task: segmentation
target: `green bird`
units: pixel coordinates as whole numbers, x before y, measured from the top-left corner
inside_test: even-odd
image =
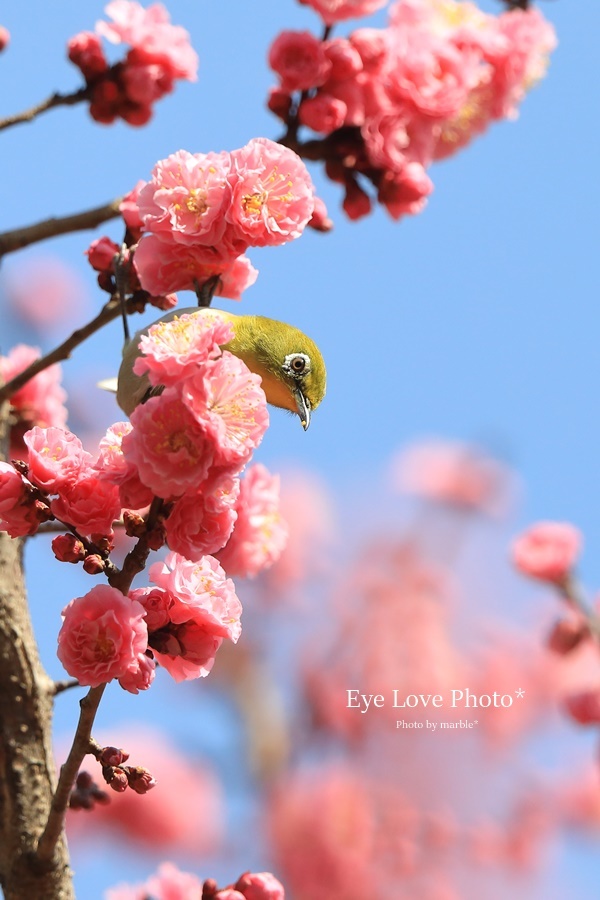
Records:
[[[193,307],[170,312],[157,321],[167,322],[183,314],[201,315],[215,313],[232,324],[236,336],[222,348],[239,357],[250,370],[260,376],[267,401],[271,405],[297,413],[304,429],[308,429],[312,412],[322,402],[326,388],[326,369],[322,355],[314,341],[298,329],[286,323],[255,315],[239,315],[203,307]],[[117,382],[117,401],[122,410],[128,415],[157,390],[150,385],[147,376],[138,376],[133,371],[134,361],[141,355],[138,346],[141,336],[148,332],[148,328],[138,331],[125,348]]]

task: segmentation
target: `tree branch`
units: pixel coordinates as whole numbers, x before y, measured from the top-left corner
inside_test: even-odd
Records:
[[[55,93],[40,103],[28,110],[0,119],[0,131],[20,123],[29,122],[45,111],[61,106],[72,106],[89,98],[89,88],[85,87],[73,93],[69,94]]]
[[[0,403],[9,398],[34,376],[55,363],[68,359],[75,348],[90,336],[119,315],[120,307],[116,299],[111,297],[97,316],[86,325],[72,333],[70,337],[52,351],[35,361],[22,372],[6,383],[0,390]]]
[[[31,225],[5,232],[0,234],[0,257],[46,239],[57,236],[82,230],[92,229],[105,222],[120,215],[119,206],[123,198],[117,198],[97,208],[59,218],[53,217]]]
[[[106,683],[89,690],[88,694],[80,701],[80,715],[72,746],[66,761],[62,767],[57,787],[52,800],[50,811],[44,830],[39,840],[34,858],[34,865],[40,871],[44,871],[52,864],[57,844],[63,832],[66,814],[72,789],[84,757],[90,750],[91,732],[97,710],[106,687]]]
[[[35,840],[49,814],[56,779],[51,734],[53,684],[41,665],[29,615],[22,562],[22,541],[0,532],[0,882],[6,900],[48,900],[74,900],[66,843],[62,835],[57,842],[51,866],[43,873],[36,872],[31,861]],[[8,435],[8,404],[0,405],[0,458],[4,458]]]

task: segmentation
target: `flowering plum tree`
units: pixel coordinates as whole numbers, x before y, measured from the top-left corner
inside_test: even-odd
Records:
[[[329,513],[323,492],[304,482],[295,495],[261,462],[251,461],[269,427],[268,403],[299,383],[311,361],[304,353],[285,355],[275,390],[269,382],[273,337],[260,331],[244,352],[234,352],[238,317],[209,308],[214,296],[239,301],[258,275],[246,252],[283,246],[310,230],[329,232],[333,224],[306,165],[322,161],[326,177],[342,187],[344,215],[359,220],[379,202],[394,220],[422,212],[433,189],[431,166],[459,151],[499,119],[515,117],[525,94],[545,73],[556,36],[539,10],[525,2],[505,2],[495,16],[461,0],[299,0],[318,14],[322,34],[284,29],[272,40],[267,60],[277,79],[266,102],[285,129],[276,141],[260,135],[231,150],[171,148],[127,194],[101,207],[0,233],[0,256],[44,240],[118,220],[123,238],[96,237],[85,251],[105,301],[94,317],[47,353],[21,343],[1,356],[0,572],[0,882],[7,900],[74,897],[65,830],[68,818],[74,833],[135,820],[136,803],[145,803],[146,822],[130,826],[140,841],[161,833],[164,847],[182,846],[186,839],[160,787],[204,809],[217,834],[216,792],[170,748],[164,777],[150,760],[160,738],[144,740],[133,765],[126,750],[98,740],[95,717],[107,689],[135,695],[149,691],[161,667],[178,683],[213,675],[237,700],[248,727],[250,755],[264,792],[273,858],[281,873],[231,871],[224,885],[164,863],[142,885],[110,889],[109,900],[282,900],[285,880],[298,900],[384,896],[455,897],[464,889],[468,861],[489,856],[502,868],[529,861],[548,830],[565,824],[574,792],[549,814],[538,793],[515,792],[502,829],[472,829],[434,804],[416,775],[419,750],[408,755],[408,783],[390,788],[391,749],[382,724],[399,719],[398,706],[427,705],[434,729],[463,723],[454,687],[470,683],[477,706],[494,707],[480,738],[469,737],[474,758],[490,735],[517,739],[531,723],[505,717],[498,675],[519,656],[506,639],[480,664],[452,642],[447,600],[453,593],[441,561],[428,556],[417,526],[404,540],[382,540],[338,583],[328,567]],[[145,126],[179,81],[196,81],[199,61],[186,32],[159,3],[144,8],[134,0],[111,0],[102,21],[67,40],[67,55],[83,76],[82,87],[0,120],[4,131],[59,107],[86,104],[95,125]],[[278,695],[258,659],[264,635],[255,620],[253,641],[244,646],[241,604],[233,578],[257,579],[247,591],[260,611],[311,581],[330,622],[304,656],[300,680],[310,715],[304,741],[347,741],[345,759],[318,766],[311,776],[290,757],[286,730],[277,719]],[[142,312],[149,306],[168,314],[136,335],[132,368],[139,395],[121,381],[119,402],[130,418],[113,422],[99,439],[88,443],[69,430],[59,364],[109,322]],[[523,573],[553,585],[571,607],[547,638],[554,662],[536,658],[518,673],[544,710],[562,682],[561,661],[598,640],[598,621],[580,597],[572,575],[581,537],[567,523],[538,524],[514,543],[514,562]],[[395,467],[396,484],[427,502],[466,517],[497,514],[508,478],[501,464],[459,446],[416,447]],[[52,567],[68,562],[101,581],[79,596],[65,594],[56,653],[68,677],[54,682],[40,664],[24,587],[23,544],[51,532]],[[55,775],[51,730],[53,699],[76,686],[85,688],[79,718]],[[564,708],[579,723],[600,722],[599,693],[574,678]],[[359,683],[365,707],[382,709],[376,728],[356,711],[347,689]],[[389,6],[386,26],[348,29],[347,20],[366,17]],[[177,311],[180,291],[194,292],[201,314]],[[456,702],[442,723],[432,714],[449,691]],[[455,887],[447,882],[442,854],[455,855]],[[127,47],[124,57],[110,62],[103,41]],[[9,46],[9,33],[0,29],[0,50]]]

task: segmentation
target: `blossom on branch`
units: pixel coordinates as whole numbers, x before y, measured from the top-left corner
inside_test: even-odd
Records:
[[[345,186],[344,211],[354,220],[369,212],[371,197],[376,197],[394,219],[421,211],[434,186],[426,173],[432,162],[454,153],[497,119],[514,118],[527,91],[543,77],[556,40],[553,28],[536,8],[514,9],[496,16],[482,13],[473,3],[456,0],[398,0],[391,4],[387,28],[359,28],[346,38],[324,39],[320,43],[307,32],[283,32],[273,41],[268,59],[281,84],[270,91],[268,107],[288,124],[284,141],[303,150],[297,136],[300,125],[327,136],[321,141],[308,141],[310,159],[324,159],[327,176]],[[329,25],[354,15],[366,15],[384,3],[341,0],[301,0],[312,6]]]
[[[145,9],[133,0],[114,0],[106,6],[106,14],[112,21],[100,21],[96,23],[96,33],[83,32],[71,37],[67,46],[69,59],[82,71],[90,96],[90,113],[95,120],[104,124],[111,124],[118,116],[134,126],[146,124],[151,117],[153,103],[172,91],[176,80],[197,81],[198,58],[189,41],[189,33],[180,26],[171,25],[167,10],[158,2]],[[126,43],[130,48],[124,60],[110,67],[104,54],[100,36],[115,44]]]
[[[139,669],[138,654],[143,654],[147,648],[148,632],[144,619],[144,608],[140,603],[123,595],[120,591],[107,585],[98,585],[83,596],[74,599],[62,610],[63,624],[59,632],[57,654],[68,674],[77,679],[81,685],[96,687],[115,678],[122,678]]]
[[[512,547],[513,563],[520,572],[534,578],[559,584],[564,583],[572,571],[580,555],[583,538],[580,531],[570,523],[552,522],[539,522],[530,527],[515,540]]]
[[[182,289],[197,290],[210,279],[220,276],[215,293],[238,300],[243,290],[254,282],[257,274],[243,254],[251,246],[279,245],[298,237],[311,219],[314,207],[314,188],[304,163],[293,151],[265,138],[255,138],[242,148],[232,152],[194,154],[181,150],[158,162],[152,172],[151,180],[139,191],[138,208],[144,232],[134,257],[134,264],[143,288],[153,294],[163,294]]]

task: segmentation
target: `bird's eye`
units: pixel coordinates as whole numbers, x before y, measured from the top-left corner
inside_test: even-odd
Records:
[[[310,372],[310,357],[306,354],[297,352],[286,356],[282,367],[284,372],[289,376],[295,378],[299,378],[306,375]]]
[[[291,367],[295,373],[301,373],[305,370],[306,366],[306,361],[302,356],[297,356],[292,359],[291,363]]]

